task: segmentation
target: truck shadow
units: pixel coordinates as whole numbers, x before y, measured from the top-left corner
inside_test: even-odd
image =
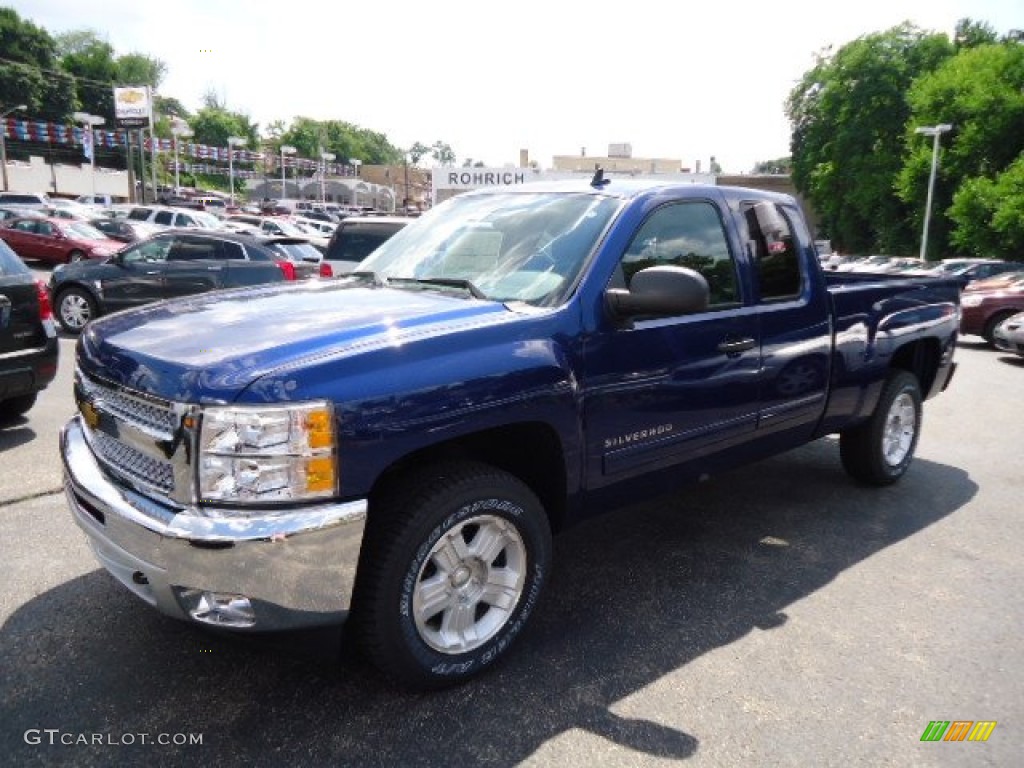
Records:
[[[505,663],[462,688],[430,694],[411,693],[389,685],[351,648],[337,661],[337,630],[244,638],[208,633],[155,614],[98,570],[39,595],[16,611],[0,630],[0,664],[6,671],[0,687],[0,711],[16,763],[47,761],[67,747],[27,746],[23,735],[27,729],[57,728],[70,733],[202,733],[203,747],[155,747],[161,765],[202,761],[220,765],[320,764],[373,765],[517,765],[558,735],[574,729],[586,730],[631,751],[668,759],[685,759],[699,748],[698,736],[660,723],[616,715],[616,703],[704,655],[754,632],[769,632],[787,622],[786,607],[823,587],[849,568],[959,510],[978,490],[965,471],[919,459],[901,483],[886,489],[857,488],[843,475],[832,441],[821,441],[668,496],[591,520],[557,539],[555,572],[532,624]],[[73,752],[77,763],[109,760],[111,746],[80,746]],[[884,625],[888,617],[872,614],[862,620]]]

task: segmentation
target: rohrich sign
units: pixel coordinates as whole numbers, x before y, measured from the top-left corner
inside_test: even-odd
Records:
[[[150,88],[146,86],[114,87],[114,96],[115,118],[120,127],[141,127],[150,125],[152,104]]]
[[[537,179],[539,175],[531,169],[515,168],[433,168],[433,189],[456,189],[465,190],[488,186],[509,186],[523,184]]]

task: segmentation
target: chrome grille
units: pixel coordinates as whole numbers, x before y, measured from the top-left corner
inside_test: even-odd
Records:
[[[113,469],[166,495],[171,495],[174,489],[174,474],[172,465],[168,462],[150,457],[102,432],[93,431],[90,436],[90,441],[95,454]]]
[[[84,395],[99,409],[107,412],[118,419],[150,433],[154,433],[162,439],[171,439],[177,427],[176,417],[170,405],[137,397],[80,375],[79,381]]]

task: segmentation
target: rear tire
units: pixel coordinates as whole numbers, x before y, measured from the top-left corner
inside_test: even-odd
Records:
[[[420,689],[434,689],[459,684],[480,673],[505,654],[527,622],[548,579],[551,557],[551,535],[547,517],[536,495],[517,477],[483,463],[461,461],[429,466],[402,481],[374,504],[361,559],[353,619],[358,641],[377,668],[404,685]]]
[[[840,453],[844,469],[855,479],[868,485],[883,486],[894,483],[905,474],[913,458],[920,432],[922,415],[922,399],[918,379],[907,371],[893,370],[889,374],[874,412],[867,422],[840,433]]]
[[[67,257],[67,264],[76,263],[84,260],[86,257],[85,253],[80,250],[77,249],[70,251]]]
[[[86,324],[98,315],[98,310],[96,302],[93,298],[84,288],[72,287],[59,292],[56,298],[56,312],[59,323],[66,332],[77,335],[82,331]]]
[[[23,415],[33,407],[37,399],[37,393],[32,393],[21,396],[0,400],[0,422],[8,421]]]

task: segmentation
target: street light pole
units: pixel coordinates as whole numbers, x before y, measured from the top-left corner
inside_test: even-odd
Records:
[[[359,177],[359,168],[362,162],[359,158],[349,158],[348,163],[355,167],[355,173],[357,180]],[[358,181],[353,190],[353,206],[357,208],[359,207],[358,187]]]
[[[3,191],[8,191],[8,179],[6,149],[6,123],[0,127],[0,165],[2,165],[2,177]],[[10,108],[0,113],[0,120],[6,121],[6,118],[15,111],[22,111],[27,109],[27,105],[21,104]]]
[[[95,204],[96,198],[95,165],[95,158],[96,152],[95,145],[94,126],[103,125],[106,120],[101,116],[97,116],[82,112],[75,112],[73,115],[74,120],[83,124],[83,148],[88,142],[91,173],[92,200]]]
[[[286,175],[285,156],[294,154],[297,151],[295,147],[290,145],[283,145],[280,147],[281,159],[281,183],[282,187],[281,192],[281,200],[286,199]]]
[[[227,140],[229,152],[229,173],[230,195],[230,206],[235,207],[234,177],[233,170],[233,160],[234,148],[237,146],[245,146],[248,140],[243,137],[229,136]]]
[[[174,137],[174,152],[175,174],[175,195],[180,195],[179,154],[179,139],[183,137],[190,137],[194,134],[190,129],[187,123],[179,118],[175,118],[171,128],[171,131]]]
[[[933,137],[933,147],[930,173],[921,245],[919,257],[922,261],[926,259],[927,246],[934,187],[938,164],[938,154],[940,138],[942,134],[949,131],[954,127],[950,124],[940,124],[932,126],[923,126],[915,129],[915,133]]]
[[[321,177],[321,203],[326,203],[326,189],[325,191],[327,167],[328,163],[335,160],[336,156],[334,153],[326,152],[321,152],[321,158],[323,162]]]

